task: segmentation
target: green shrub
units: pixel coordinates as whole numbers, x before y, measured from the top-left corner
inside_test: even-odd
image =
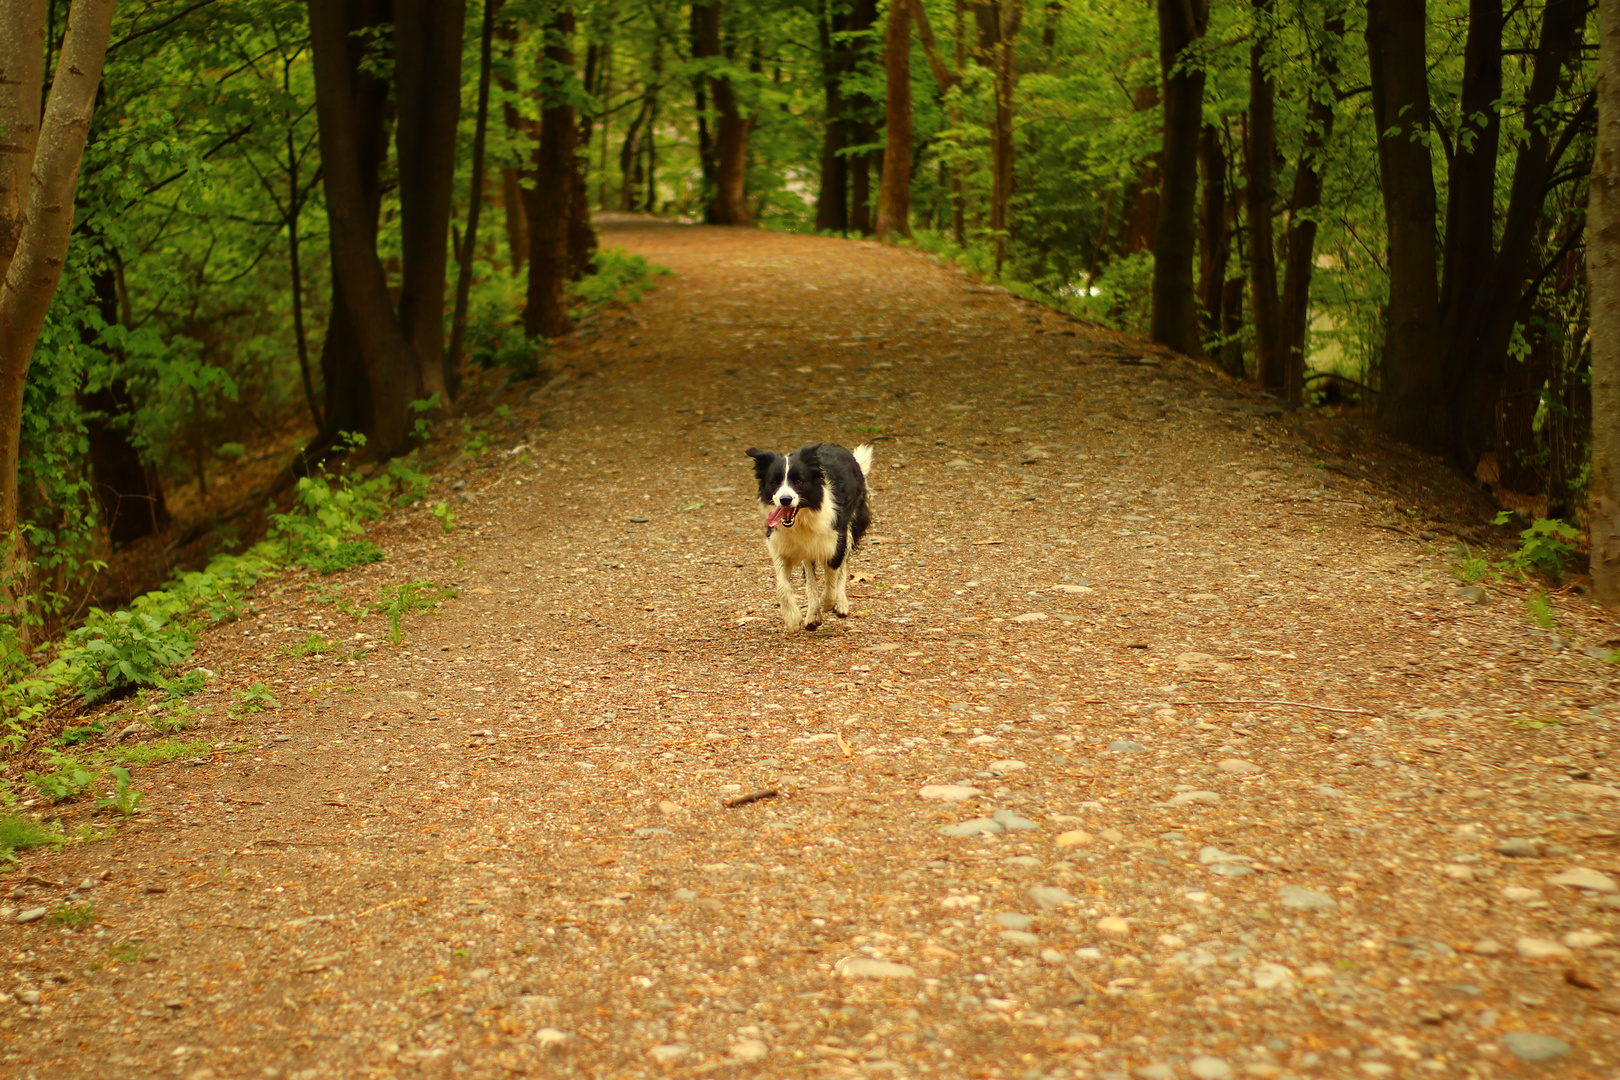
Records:
[[[590,305],[604,305],[612,303],[633,303],[653,288],[657,277],[673,273],[670,269],[650,263],[643,256],[631,254],[621,247],[599,248],[593,259],[593,273],[576,282],[571,282],[567,288],[570,295]]]
[[[382,516],[386,496],[394,481],[386,474],[358,484],[321,475],[300,478],[296,494],[303,511],[271,515],[271,539],[265,543],[281,547],[285,562],[306,566],[324,575],[382,560],[385,556],[377,545],[363,538],[364,522]]]
[[[236,703],[231,710],[231,715],[240,718],[263,711],[278,704],[268,686],[261,682],[257,682],[235,694]]]
[[[85,725],[66,726],[56,740],[58,745],[64,747],[73,747],[92,741],[106,730],[105,724],[98,720]]]
[[[122,816],[128,817],[138,812],[139,805],[143,798],[143,794],[134,788],[128,769],[121,766],[113,766],[107,771],[114,777],[116,785],[112,793],[97,800],[97,807],[103,809],[113,809]]]
[[[137,767],[168,762],[179,759],[206,756],[210,751],[208,744],[202,741],[183,742],[175,739],[166,739],[158,741],[113,749],[106,759],[121,762],[125,765]]]
[[[1521,546],[1509,561],[1521,572],[1529,568],[1537,569],[1555,581],[1561,577],[1565,562],[1576,552],[1580,533],[1574,528],[1561,520],[1540,518],[1520,532]]]
[[[22,778],[53,803],[65,801],[89,787],[96,777],[84,765],[72,757],[52,754],[48,760],[55,768],[49,772],[28,771]]]

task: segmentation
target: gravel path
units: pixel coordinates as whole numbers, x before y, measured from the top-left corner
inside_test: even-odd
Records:
[[[558,355],[566,379],[507,390],[483,451],[444,461],[429,500],[450,499],[459,523],[448,537],[420,506],[377,527],[388,561],[329,579],[286,577],[261,590],[256,617],[214,630],[199,655],[220,677],[202,699],[208,757],[138,771],[147,811],[114,838],[26,856],[0,883],[0,1073],[10,1076],[352,1077],[403,1076],[1224,1077],[1617,1075],[1620,1059],[1620,813],[1613,629],[1571,592],[1552,595],[1549,630],[1527,617],[1522,583],[1462,593],[1449,570],[1454,537],[1480,537],[1470,497],[1442,473],[1345,420],[1296,420],[1200,367],[1030,306],[904,250],[770,233],[625,223],[607,237],[675,270],[638,306],[606,315]],[[779,625],[745,449],[824,440],[877,445],[872,542],[854,558],[853,617],[791,637]],[[434,615],[406,615],[397,646],[375,612],[357,627],[341,608],[413,579],[461,590]],[[355,638],[354,649],[299,659],[282,650],[315,631]],[[261,680],[277,707],[233,721],[230,695]],[[27,915],[71,900],[99,916],[78,929]]]

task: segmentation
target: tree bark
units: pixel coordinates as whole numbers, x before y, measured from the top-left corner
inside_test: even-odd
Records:
[[[1199,134],[1202,126],[1203,70],[1175,69],[1184,52],[1202,37],[1208,18],[1208,0],[1157,0],[1164,102],[1161,199],[1152,294],[1151,339],[1189,356],[1204,356],[1198,329],[1198,307],[1193,271],[1197,240],[1196,209]]]
[[[587,111],[579,116],[576,151],[572,161],[568,232],[568,255],[570,280],[579,280],[589,273],[598,245],[597,237],[590,215],[587,172],[594,128],[593,116]],[[596,68],[600,61],[600,47],[594,43],[588,46],[585,79],[585,90],[596,98]]]
[[[396,127],[402,275],[398,308],[400,323],[419,361],[422,392],[448,406],[444,324],[451,211],[460,102],[465,0],[393,0],[397,117]]]
[[[479,42],[480,48],[479,78],[469,191],[469,207],[462,248],[458,260],[458,273],[446,368],[447,390],[452,400],[459,394],[462,358],[485,179],[488,108],[492,71],[492,51],[495,14],[502,0],[484,0]]]
[[[1290,198],[1283,289],[1277,345],[1281,351],[1284,373],[1283,394],[1292,408],[1304,405],[1305,352],[1309,328],[1309,305],[1317,224],[1313,213],[1320,204],[1322,192],[1321,157],[1332,135],[1338,66],[1332,50],[1345,33],[1343,18],[1329,19],[1325,30],[1334,40],[1326,43],[1316,60],[1328,83],[1313,92],[1307,109],[1306,129]]]
[[[834,10],[836,0],[824,0],[817,19],[824,101],[824,125],[817,196],[815,226],[818,231],[846,232],[848,228],[848,175],[847,162],[841,153],[847,141],[847,122],[842,80],[852,67],[852,51],[846,41],[834,41],[834,35],[843,33],[847,24],[846,16]]]
[[[528,257],[529,243],[526,213],[522,196],[524,170],[514,166],[503,166],[502,171],[502,194],[506,233],[513,271],[521,271]],[[532,126],[524,120],[510,98],[518,92],[515,84],[502,72],[494,76],[496,84],[507,98],[502,104],[502,115],[507,130],[520,145],[532,137]],[[504,20],[494,33],[502,44],[503,57],[507,63],[513,62],[517,33],[513,24]]]
[[[912,4],[905,0],[892,0],[886,30],[884,56],[886,96],[885,117],[885,153],[874,230],[879,238],[910,237],[910,179],[912,148],[912,111],[910,77],[911,29]]]
[[[1587,8],[1583,0],[1550,0],[1545,6],[1530,84],[1525,91],[1523,108],[1530,119],[1518,154],[1497,248],[1473,297],[1457,297],[1468,305],[1458,333],[1449,333],[1443,325],[1445,379],[1452,410],[1450,458],[1455,467],[1470,476],[1495,432],[1495,416],[1516,316],[1520,311],[1548,183],[1555,167],[1551,123],[1546,114],[1554,102],[1565,67],[1576,52]]]
[[[1156,151],[1137,164],[1136,175],[1123,191],[1118,234],[1115,243],[1115,253],[1125,256],[1156,250],[1161,204],[1161,154]],[[1132,102],[1133,112],[1140,113],[1160,107],[1159,85],[1150,83],[1135,89]]]
[[[847,155],[850,190],[849,227],[865,236],[874,232],[871,172],[873,153],[867,149],[855,154]],[[875,27],[877,19],[876,0],[852,0],[849,27],[851,32],[862,34],[860,45],[853,47],[852,67],[864,55],[870,55],[869,41],[865,35]],[[876,104],[867,94],[857,93],[849,96],[849,105],[854,118],[854,142],[858,145],[869,146],[877,141],[877,130],[871,120]]]
[[[23,228],[30,191],[30,177],[40,132],[40,108],[46,38],[47,0],[0,0],[0,281],[5,276]]]
[[[1014,186],[1014,99],[1016,88],[1016,52],[1023,11],[1023,0],[1008,0],[1007,14],[997,28],[998,38],[995,54],[995,120],[992,131],[993,149],[992,205],[990,226],[993,234],[996,271],[999,276],[1005,261],[1007,241],[1010,233],[1010,204]],[[993,15],[999,3],[992,6]]]
[[[752,226],[754,222],[746,200],[746,170],[748,142],[754,118],[744,117],[730,77],[709,76],[708,82],[716,113],[714,148],[715,174],[709,218],[713,224],[732,226]],[[716,1],[704,7],[712,14],[705,17],[704,26],[706,56],[720,56],[720,3]]]
[[[1380,411],[1392,435],[1430,452],[1445,453],[1450,441],[1449,412],[1446,406],[1438,315],[1436,200],[1428,138],[1431,122],[1426,55],[1427,9],[1424,0],[1367,0],[1366,38],[1382,194],[1386,215],[1389,286]]]
[[[1590,180],[1588,212],[1587,275],[1590,300],[1591,366],[1591,462],[1589,488],[1590,567],[1595,601],[1611,608],[1620,607],[1620,5],[1611,2],[1598,5],[1599,64],[1597,145]]]
[[[575,25],[572,10],[565,6],[557,8],[545,29],[541,81],[542,107],[538,141],[533,158],[532,185],[523,192],[531,239],[527,299],[523,321],[528,337],[556,337],[570,332],[573,323],[566,306],[566,285],[568,278],[568,237],[577,131],[573,108],[568,101],[567,81],[572,78],[574,61],[571,46]]]
[[[1252,0],[1256,28],[1249,56],[1249,107],[1245,127],[1246,201],[1248,232],[1249,284],[1256,363],[1261,387],[1274,394],[1283,395],[1285,379],[1282,351],[1279,347],[1279,302],[1276,273],[1276,248],[1272,222],[1276,198],[1274,171],[1276,156],[1275,121],[1275,83],[1264,66],[1272,35],[1273,0]]]
[[[705,187],[705,223],[714,224],[714,194],[719,175],[718,153],[709,125],[710,79],[706,72],[700,70],[693,78],[699,166]],[[690,35],[691,55],[694,62],[720,57],[720,6],[716,3],[693,3],[690,10]]]
[[[626,130],[619,156],[621,183],[620,205],[622,210],[628,212],[636,210],[640,206],[642,172],[640,135],[642,126],[646,121],[651,99],[644,96],[641,104]]]
[[[64,266],[71,235],[75,190],[111,30],[113,0],[74,0],[28,171],[28,195],[0,295],[0,539],[5,559],[0,588],[17,607],[26,584],[25,555],[19,528],[18,470],[24,389],[35,346]],[[16,13],[19,22],[5,29],[0,48],[33,49],[40,43],[39,25],[29,22],[43,13],[31,7]],[[0,54],[0,71],[27,76],[28,63],[9,53]],[[19,101],[13,115],[22,117],[27,105]]]
[[[1199,264],[1198,288],[1204,333],[1211,335],[1219,334],[1224,286],[1230,257],[1230,247],[1227,236],[1227,162],[1219,127],[1206,123],[1201,131],[1199,164],[1201,177]]]
[[[339,325],[337,342],[329,325],[327,347],[351,343],[363,363],[365,400],[332,407],[330,397],[335,385],[329,380],[328,425],[347,415],[363,415],[369,449],[384,458],[402,452],[409,443],[410,403],[422,397],[422,363],[394,311],[384,270],[376,249],[376,203],[369,197],[362,170],[362,153],[376,149],[365,145],[364,108],[372,103],[380,82],[362,71],[363,45],[353,32],[381,24],[387,16],[381,5],[361,0],[310,0],[309,15],[324,188],[326,197],[334,289],[333,323]],[[352,373],[335,384],[339,392],[356,389]],[[345,362],[342,352],[330,357],[335,365]],[[343,315],[339,317],[339,288]]]
[[[1457,334],[1487,274],[1494,252],[1502,64],[1503,0],[1470,0],[1457,130],[1453,137],[1455,148],[1449,168],[1448,198],[1441,278],[1442,334],[1448,339]]]

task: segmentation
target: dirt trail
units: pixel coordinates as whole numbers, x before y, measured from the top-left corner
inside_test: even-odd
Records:
[[[113,839],[29,856],[0,882],[0,1074],[19,1077],[699,1076],[953,1077],[1534,1075],[1542,1055],[1566,1076],[1614,1076],[1620,1054],[1620,894],[1615,668],[1590,655],[1610,632],[1573,597],[1555,596],[1556,632],[1526,620],[1520,586],[1462,596],[1446,569],[1467,503],[1437,472],[1343,422],[1297,422],[1199,368],[1031,307],[906,252],[864,243],[690,227],[624,224],[606,237],[675,270],[653,295],[567,347],[570,382],[507,392],[511,424],[436,476],[460,521],[448,538],[420,507],[378,527],[388,561],[332,579],[285,578],[262,590],[258,617],[211,632],[199,660],[219,673],[200,735],[223,749],[202,760],[140,770],[148,813]],[[811,634],[785,635],[776,616],[745,447],[876,439],[873,543],[855,558],[854,617]],[[372,614],[360,658],[284,654],[311,631],[356,632],[332,603],[419,578],[461,590],[436,616],[408,615],[397,647]],[[76,931],[16,914],[69,899],[93,902],[100,918]],[[229,721],[230,692],[264,680],[279,707]],[[765,788],[779,795],[729,809],[722,802]]]

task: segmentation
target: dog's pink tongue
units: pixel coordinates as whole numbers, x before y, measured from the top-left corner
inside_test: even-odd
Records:
[[[787,508],[776,506],[772,506],[768,512],[766,522],[767,528],[774,527],[780,524],[787,512]]]

